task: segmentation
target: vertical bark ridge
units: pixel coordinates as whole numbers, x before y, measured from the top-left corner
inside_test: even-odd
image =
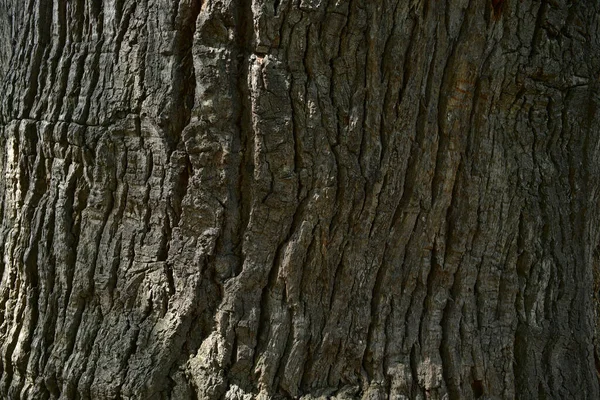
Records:
[[[34,0],[18,5],[0,0],[0,11],[9,8],[17,21],[0,20],[0,46],[13,68],[3,59],[0,68],[5,94],[0,106],[2,253],[0,292],[0,393],[9,398],[87,399],[138,398],[372,398],[598,398],[597,303],[598,299],[597,160],[598,37],[597,4],[529,1],[483,2],[272,0],[93,1]]]

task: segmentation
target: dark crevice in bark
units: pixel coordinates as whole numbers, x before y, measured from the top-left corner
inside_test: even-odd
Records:
[[[88,120],[91,103],[91,100],[99,80],[100,72],[99,74],[100,64],[100,57],[102,53],[102,48],[104,44],[104,40],[100,40],[95,46],[95,48],[93,51],[93,60],[91,66],[86,69],[89,71],[91,70],[91,76],[89,80],[91,84],[88,86],[84,101],[83,108],[75,117],[75,122],[84,123]]]
[[[75,65],[75,76],[73,80],[68,80],[68,73],[65,77],[66,82],[65,87],[65,100],[68,100],[63,104],[59,116],[60,121],[73,122],[73,99],[79,98],[82,89],[81,85],[72,83],[69,86],[69,82],[81,82],[85,72],[85,66],[89,51],[87,44],[78,55],[72,60]],[[70,92],[66,92],[69,90],[70,88]]]
[[[5,76],[1,134],[5,150],[0,160],[1,261],[0,304],[1,373],[0,397],[56,398],[229,397],[324,395],[341,397],[520,398],[598,397],[598,356],[593,310],[597,310],[597,228],[595,104],[597,5],[555,2],[465,1],[453,8],[444,3],[279,1],[141,3],[121,0],[77,2],[31,0],[22,6],[12,68]],[[37,150],[28,149],[22,130],[39,138]],[[125,338],[113,333],[124,329],[123,311],[131,313]],[[0,44],[8,40],[0,25]],[[101,150],[107,140],[116,146]]]
[[[249,83],[249,78],[253,38],[251,1],[245,0],[238,0],[237,12],[235,16],[236,20],[236,37],[237,63],[236,84],[237,92],[234,98],[239,107],[237,111],[237,126],[239,137],[240,152],[238,177],[239,181],[236,186],[236,197],[240,214],[239,227],[234,237],[234,247],[238,262],[233,273],[236,277],[241,271],[244,260],[242,249],[245,232],[249,223],[252,204],[252,190],[254,171],[254,137],[252,117],[252,104]]]
[[[472,392],[475,399],[478,399],[484,395],[484,386],[481,380],[473,380],[471,383]]]
[[[196,77],[192,52],[196,23],[202,4],[202,0],[192,0],[186,8],[179,7],[174,23],[175,35],[173,43],[174,71],[172,77],[172,88],[171,98],[168,104],[168,114],[161,115],[161,125],[167,132],[166,136],[167,144],[171,152],[175,150],[180,140],[183,129],[190,123],[192,109],[195,105]]]
[[[117,34],[114,40],[114,44],[115,64],[119,64],[119,57],[122,44],[126,33],[130,23],[131,18],[136,10],[137,2],[134,1],[130,2],[129,6],[125,12],[122,12],[123,4],[123,0],[117,0],[117,14],[116,12]]]
[[[501,15],[506,4],[506,0],[491,0],[492,7],[495,19],[499,19]]]
[[[530,60],[539,54],[538,46],[539,46],[543,39],[544,30],[543,27],[545,23],[544,20],[546,13],[547,15],[548,4],[547,0],[540,1],[537,11],[537,14],[532,37],[532,43],[529,44],[530,50],[529,56]],[[533,62],[529,62],[528,64],[533,64]]]

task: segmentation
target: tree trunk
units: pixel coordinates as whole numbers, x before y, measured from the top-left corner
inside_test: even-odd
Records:
[[[536,0],[87,0],[0,0],[0,77],[4,77],[0,121],[0,253],[0,397],[10,399],[265,399],[269,398],[408,399],[599,399],[600,311],[600,5],[598,1]]]

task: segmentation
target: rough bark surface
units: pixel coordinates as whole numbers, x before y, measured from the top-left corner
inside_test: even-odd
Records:
[[[599,1],[535,0],[88,0],[0,0],[0,76],[3,80],[0,116],[0,397],[12,399],[229,399],[331,397],[337,399],[599,399],[600,356],[594,342],[600,327],[600,182],[600,6]]]

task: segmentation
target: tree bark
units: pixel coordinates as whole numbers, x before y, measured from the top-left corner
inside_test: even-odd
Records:
[[[535,0],[203,0],[0,0],[0,78],[4,78],[0,112],[0,260],[0,397],[11,399],[261,399],[273,398],[404,399],[599,399],[600,359],[597,341],[600,330],[600,90],[600,5],[599,1]]]

